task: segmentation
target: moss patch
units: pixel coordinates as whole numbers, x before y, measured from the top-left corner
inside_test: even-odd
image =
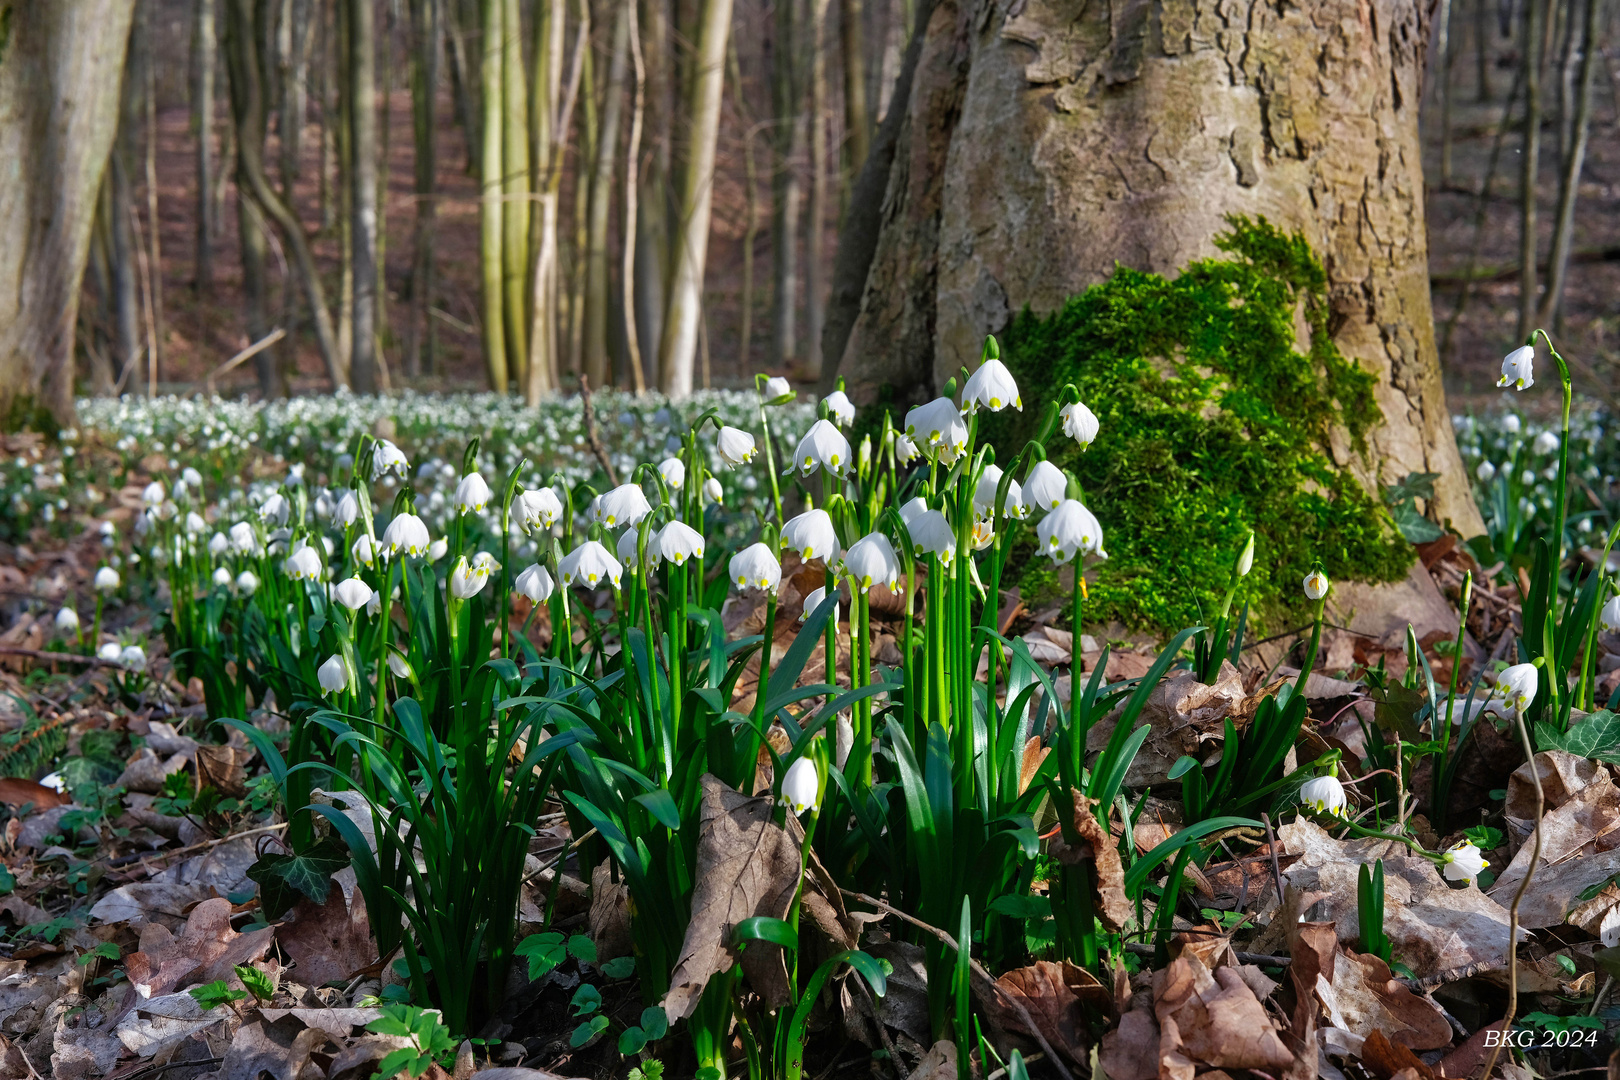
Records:
[[[1087,618],[1167,631],[1194,624],[1220,600],[1237,546],[1250,526],[1257,532],[1256,560],[1249,582],[1257,627],[1276,627],[1305,611],[1300,582],[1318,557],[1333,580],[1388,581],[1404,576],[1414,556],[1396,531],[1384,507],[1331,459],[1327,442],[1335,426],[1348,432],[1358,452],[1365,452],[1365,433],[1382,418],[1372,394],[1373,377],[1336,349],[1327,328],[1326,274],[1303,238],[1281,232],[1263,219],[1234,218],[1215,244],[1229,257],[1195,262],[1173,280],[1123,267],[1049,317],[1019,314],[1004,336],[1002,352],[1019,381],[1027,411],[991,417],[983,431],[997,444],[997,459],[1007,462],[1036,430],[1047,406],[1071,381],[1102,424],[1098,440],[1084,453],[1059,431],[1048,443],[1049,458],[1078,477],[1085,501],[1102,522],[1110,559],[1097,567]],[[1013,568],[1030,604],[1059,596],[1044,559],[1032,563],[1033,539],[1026,537]],[[1308,328],[1308,352],[1298,352],[1295,329],[1301,313]]]

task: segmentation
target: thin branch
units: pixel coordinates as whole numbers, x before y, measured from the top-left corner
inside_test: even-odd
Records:
[[[620,485],[614,468],[600,440],[596,424],[595,413],[592,401],[592,393],[588,377],[581,373],[580,380],[584,419],[588,444],[594,455],[603,468],[610,484],[615,488]]]

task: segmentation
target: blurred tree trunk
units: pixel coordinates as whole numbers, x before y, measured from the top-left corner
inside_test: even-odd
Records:
[[[806,326],[809,347],[806,352],[805,378],[818,379],[820,372],[820,354],[814,345],[822,336],[826,301],[825,282],[827,270],[826,247],[826,226],[828,218],[828,83],[826,65],[828,0],[810,0],[810,92],[808,105],[810,182],[807,249]]]
[[[1020,9],[981,0],[941,0],[929,15],[913,82],[895,101],[904,114],[868,265],[840,268],[861,283],[853,332],[833,345],[854,396],[870,401],[886,392],[895,409],[924,400],[1023,308],[1047,314],[1123,265],[1169,275],[1216,251],[1211,241],[1232,214],[1264,215],[1280,228],[1302,232],[1326,267],[1333,341],[1372,375],[1385,423],[1369,432],[1370,486],[1412,472],[1440,473],[1432,511],[1469,535],[1482,528],[1455,445],[1434,346],[1418,121],[1430,5],[1422,0],[1322,0],[1307,6],[1228,0],[1217,15],[1212,0],[1171,0],[1154,5],[1098,7],[1065,0],[1031,0]],[[828,362],[824,385],[841,365]]]
[[[413,112],[415,220],[412,268],[406,291],[407,324],[404,369],[408,377],[432,373],[437,361],[437,327],[429,312],[434,303],[436,287],[434,249],[437,204],[436,183],[436,153],[437,131],[435,97],[439,79],[440,56],[444,48],[442,0],[410,0],[411,56],[411,85]]]
[[[770,364],[779,369],[792,365],[797,357],[798,248],[802,187],[797,164],[803,153],[806,131],[797,69],[800,51],[796,33],[796,6],[800,0],[776,0],[774,35],[771,40],[771,64],[773,107],[776,123],[773,129],[773,216],[772,220],[773,304]]]
[[[99,189],[118,124],[118,96],[134,0],[59,0],[10,6],[9,35],[0,58],[0,160],[8,164],[8,180],[0,199],[0,423],[9,428],[39,420],[41,410],[60,425],[74,423],[74,345],[80,292]]]
[[[589,220],[586,255],[586,278],[584,316],[584,370],[594,389],[610,385],[613,375],[607,340],[610,306],[608,235],[612,204],[613,176],[618,147],[618,133],[629,66],[629,20],[624,5],[620,4],[614,23],[608,74],[593,171],[590,180]]]
[[[670,254],[672,121],[674,102],[669,27],[668,0],[645,0],[643,46],[645,61],[646,137],[645,168],[640,170],[635,265],[635,311],[638,339],[654,355],[662,336]]]
[[[194,286],[198,293],[205,295],[211,291],[213,279],[212,242],[218,231],[213,217],[212,186],[214,172],[213,151],[216,50],[216,0],[196,0],[191,59],[192,128],[196,139],[196,200]]]
[[[148,232],[147,245],[149,264],[148,296],[151,307],[149,331],[149,390],[162,375],[165,337],[159,194],[156,159],[159,135],[156,102],[155,57],[153,50],[152,8],[149,3],[140,10],[139,32],[134,36],[141,43],[142,99],[145,123],[144,164]]]
[[[534,406],[558,388],[561,317],[559,286],[559,191],[562,177],[563,151],[578,85],[583,51],[588,46],[583,25],[577,38],[569,87],[565,95],[562,82],[567,14],[565,0],[541,0],[535,16],[534,66],[530,105],[532,180],[535,202],[531,223],[532,256],[528,379],[524,389],[526,403]]]
[[[138,272],[134,212],[134,187],[132,179],[135,166],[139,120],[135,112],[141,96],[129,89],[140,73],[126,63],[123,74],[124,89],[119,98],[119,126],[109,157],[106,178],[109,200],[108,210],[111,228],[111,270],[114,310],[116,381],[120,389],[138,384],[138,367],[142,354],[140,281]],[[130,40],[132,47],[136,35],[132,25]]]
[[[374,0],[348,0],[348,103],[351,155],[349,163],[353,276],[353,312],[351,328],[350,371],[353,388],[359,393],[374,393],[378,388],[376,351],[379,277],[377,258],[378,232],[378,134],[376,80],[376,34]]]
[[[725,59],[732,14],[732,0],[701,0],[697,11],[695,48],[685,94],[689,132],[671,239],[672,262],[664,328],[659,351],[660,389],[676,399],[689,396],[693,387],[693,370],[703,312],[703,285],[709,235],[714,172],[724,81]]]
[[[1523,20],[1524,32],[1521,62],[1524,66],[1526,107],[1521,145],[1520,202],[1520,260],[1518,338],[1523,339],[1533,332],[1538,305],[1537,256],[1538,247],[1537,220],[1537,201],[1542,113],[1541,88],[1541,61],[1546,24],[1546,15],[1543,4],[1532,0],[1525,5]]]
[[[1584,17],[1579,36],[1572,48],[1579,50],[1579,71],[1572,108],[1570,145],[1563,157],[1553,238],[1548,261],[1548,284],[1540,320],[1544,327],[1559,321],[1561,300],[1566,281],[1573,242],[1575,211],[1591,127],[1593,87],[1599,49],[1599,36],[1603,22],[1603,0],[1584,0]]]
[[[503,230],[503,124],[502,95],[504,60],[501,38],[504,0],[483,0],[481,83],[484,87],[480,165],[480,254],[484,348],[487,378],[491,389],[500,394],[508,390],[509,370],[504,327]]]
[[[465,172],[477,176],[482,144],[482,108],[479,96],[479,59],[469,51],[466,41],[467,26],[478,24],[480,16],[467,10],[470,3],[476,6],[480,0],[442,0],[446,7],[443,16],[448,34],[448,59],[453,99],[457,118],[465,135],[466,157]]]
[[[314,24],[311,0],[288,0],[286,42],[280,101],[281,169],[283,187],[290,192],[293,184],[300,177],[308,104],[309,58]]]
[[[578,0],[578,27],[584,47],[579,53],[580,75],[579,98],[581,105],[575,155],[576,167],[573,188],[572,236],[566,267],[568,294],[565,317],[568,370],[576,375],[582,374],[583,318],[585,279],[585,255],[588,245],[589,183],[580,182],[584,171],[576,164],[594,160],[598,117],[594,63],[595,49],[592,43],[592,17],[590,0]]]
[[[840,0],[839,11],[844,98],[844,118],[845,138],[843,142],[841,192],[845,198],[869,151],[871,122],[866,93],[865,48],[863,29],[864,14],[862,0]],[[812,352],[816,352],[819,336],[811,336]]]
[[[522,56],[522,23],[518,0],[503,0],[500,40],[502,51],[502,195],[502,277],[504,328],[507,360],[512,381],[520,388],[527,385],[527,277],[530,259],[529,228],[530,163],[527,77]]]

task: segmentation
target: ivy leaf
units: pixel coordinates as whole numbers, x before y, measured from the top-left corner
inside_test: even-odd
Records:
[[[335,841],[327,839],[319,842],[301,854],[268,854],[263,856],[248,869],[247,876],[259,884],[261,902],[267,918],[275,919],[294,905],[301,895],[317,906],[324,904],[329,894],[332,874],[349,865],[349,856]]]
[[[1432,542],[1444,535],[1445,530],[1420,514],[1407,502],[1391,508],[1391,517],[1404,539],[1413,544],[1422,544]]]
[[[1576,756],[1613,764],[1620,764],[1620,715],[1608,710],[1601,710],[1590,714],[1571,726],[1567,731],[1559,733],[1555,727],[1545,724],[1537,724],[1538,741],[1545,748],[1563,750]]]

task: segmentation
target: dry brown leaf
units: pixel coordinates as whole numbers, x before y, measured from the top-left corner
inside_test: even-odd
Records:
[[[1556,806],[1548,799],[1549,810],[1541,820],[1542,851],[1533,882],[1520,904],[1520,924],[1529,930],[1562,924],[1583,892],[1620,872],[1620,793],[1605,770],[1598,769],[1587,777],[1584,760],[1559,751],[1536,754],[1535,767],[1561,798]],[[1534,845],[1524,842],[1488,894],[1500,904],[1509,905],[1528,870]],[[1529,762],[1514,773],[1509,785],[1517,781],[1520,789],[1531,787]],[[1520,799],[1520,811],[1534,815],[1533,792],[1527,810]],[[1529,821],[1524,822],[1526,836],[1530,831]],[[1585,785],[1571,790],[1569,785],[1581,783]]]
[[[1486,1025],[1475,1032],[1461,1045],[1442,1058],[1434,1068],[1437,1076],[1452,1078],[1474,1077],[1478,1075],[1491,1051],[1486,1041],[1502,1030],[1503,1022],[1499,1020]]]
[[[251,750],[219,745],[199,745],[195,752],[198,785],[203,786],[212,786],[227,797],[240,798],[246,795],[245,769],[254,754]]]
[[[68,804],[71,800],[68,795],[30,779],[15,777],[0,777],[0,803],[17,808],[30,803],[39,811]]]
[[[231,903],[222,897],[203,901],[192,911],[179,937],[157,922],[147,922],[141,929],[139,949],[124,959],[132,990],[126,1009],[142,999],[158,998],[189,986],[220,980],[237,980],[232,967],[260,959],[269,948],[277,931],[270,927],[240,935],[230,925]]]
[[[1577,796],[1602,773],[1602,784],[1612,786],[1607,773],[1597,762],[1560,750],[1538,752],[1533,760],[1541,782],[1544,801],[1543,812],[1550,813]],[[1504,816],[1511,848],[1515,851],[1528,840],[1535,821],[1536,795],[1528,764],[1520,764],[1508,778],[1504,806]]]
[[[192,1036],[211,1027],[237,1019],[237,1014],[230,1008],[203,1009],[199,1002],[188,993],[173,993],[138,1001],[116,1026],[115,1033],[126,1049],[141,1059],[166,1055]]]
[[[1072,827],[1078,843],[1071,845],[1060,836],[1053,839],[1049,850],[1053,858],[1068,865],[1091,863],[1094,886],[1094,904],[1097,917],[1104,927],[1114,932],[1120,932],[1132,915],[1132,908],[1125,894],[1123,869],[1114,839],[1098,820],[1094,812],[1097,802],[1076,789],[1073,794]]]
[[[299,1080],[313,1052],[328,1042],[328,1033],[316,1027],[300,1027],[294,1022],[255,1021],[241,1027],[234,1038],[217,1075],[217,1080],[260,1080],[261,1073],[268,1073],[275,1080]]]
[[[1449,1046],[1452,1040],[1451,1027],[1431,1002],[1415,994],[1394,978],[1387,964],[1378,957],[1340,950],[1336,956],[1331,978],[1339,1013],[1352,1033],[1365,1037],[1377,1029],[1392,1041],[1413,1050],[1430,1050]]]
[[[1139,724],[1148,724],[1151,731],[1130,767],[1125,782],[1135,789],[1166,782],[1172,765],[1185,754],[1203,761],[1223,737],[1225,720],[1231,716],[1241,729],[1243,723],[1242,710],[1247,699],[1238,670],[1225,661],[1214,684],[1202,684],[1190,670],[1171,675],[1152,691],[1140,715]],[[1092,727],[1087,737],[1087,752],[1099,753],[1107,744],[1119,716],[1123,714],[1123,705]],[[1114,655],[1110,655],[1108,678],[1114,680]],[[1150,665],[1153,658],[1142,658]],[[1145,666],[1137,676],[1147,673]]]
[[[628,885],[624,880],[613,881],[611,864],[605,860],[592,871],[591,898],[588,920],[589,933],[597,949],[598,962],[604,962],[619,957],[633,954],[634,946],[631,934]]]
[[[1084,1010],[1108,1010],[1112,1004],[1112,993],[1087,971],[1069,962],[1039,961],[1032,965],[1007,972],[994,981],[997,992],[995,1022],[1005,1030],[1030,1036],[1040,1035],[1077,1064],[1085,1064],[1087,1059]],[[1031,1031],[1012,1002],[1021,1004],[1039,1031]]]
[[[710,977],[728,970],[741,959],[751,986],[773,1008],[788,1001],[788,984],[781,948],[755,941],[741,952],[731,938],[736,923],[756,915],[785,919],[799,880],[801,830],[795,817],[787,817],[787,829],[774,824],[771,799],[741,795],[710,774],[702,776],[702,797],[691,919],[663,1006],[672,1021],[689,1017]]]
[[[1045,758],[1051,751],[1051,747],[1042,747],[1040,735],[1031,735],[1027,741],[1023,751],[1020,768],[1019,793],[1023,794],[1029,787]]]
[[[948,1040],[940,1040],[933,1045],[922,1058],[917,1067],[908,1075],[907,1080],[957,1080],[958,1074],[956,1046]]]
[[[1182,956],[1154,976],[1155,1013],[1161,1030],[1160,1070],[1186,1075],[1189,1062],[1216,1068],[1240,1068],[1272,1071],[1287,1068],[1294,1058],[1280,1038],[1260,1002],[1236,972],[1224,967],[1212,973],[1194,958]]]
[[[1147,995],[1137,995],[1135,1007],[1121,1017],[1119,1026],[1102,1037],[1098,1059],[1109,1080],[1156,1080],[1159,1075],[1159,1056],[1160,1032],[1151,1001]]]
[[[1414,1080],[1414,1076],[1423,1080],[1434,1080],[1434,1071],[1420,1059],[1407,1046],[1391,1042],[1382,1031],[1375,1029],[1366,1037],[1361,1054],[1361,1063],[1369,1072],[1383,1080]]]
[[[347,983],[358,971],[373,964],[377,958],[363,896],[357,887],[348,898],[339,883],[333,882],[324,905],[317,905],[302,897],[276,929],[276,938],[283,951],[295,965],[293,978],[304,985],[317,987],[332,983]]]

